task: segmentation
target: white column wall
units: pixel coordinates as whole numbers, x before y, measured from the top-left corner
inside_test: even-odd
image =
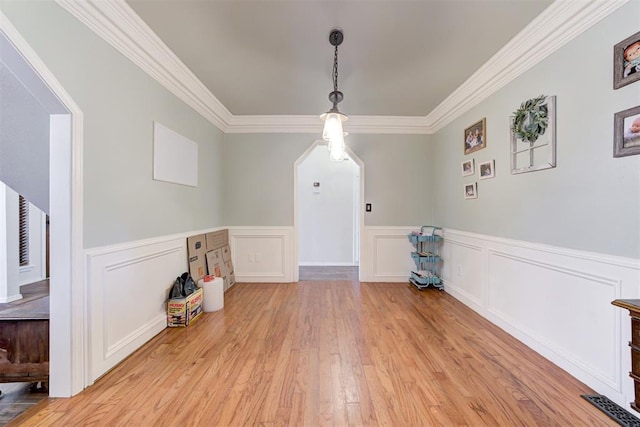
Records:
[[[0,303],[8,303],[22,298],[19,289],[19,270],[18,243],[19,239],[18,226],[19,215],[18,204],[18,194],[2,183],[0,183]]]
[[[29,203],[29,265],[19,267],[19,285],[36,282],[46,278],[46,237],[45,233],[46,223],[46,215],[32,203]]]

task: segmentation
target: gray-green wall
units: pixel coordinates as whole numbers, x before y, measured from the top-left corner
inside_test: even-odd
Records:
[[[0,56],[0,180],[45,212],[49,213],[49,114],[37,100],[5,65]]]
[[[456,229],[623,256],[640,257],[640,156],[612,159],[613,113],[640,104],[640,83],[612,90],[612,45],[640,29],[640,2],[634,0],[434,135],[350,135],[346,142],[365,165],[365,201],[373,204],[373,212],[365,214],[366,226],[400,226],[432,223]],[[317,137],[309,134],[223,134],[52,1],[0,1],[0,7],[59,80],[84,113],[84,242],[85,248],[218,226],[289,226],[293,224],[293,165]],[[508,117],[523,100],[542,94],[557,95],[558,168],[520,175],[509,174]],[[152,124],[153,119],[199,143],[199,186],[194,188],[152,181]],[[478,200],[463,200],[462,185],[471,181],[460,176],[460,163],[469,157],[479,161],[495,159],[497,178],[479,181]],[[467,156],[462,155],[461,130],[483,117],[487,118],[487,148]]]
[[[640,105],[640,82],[613,91],[612,51],[614,45],[640,30],[640,1],[632,1],[599,23],[433,136],[436,184],[434,190],[435,222],[446,227],[491,235],[609,254],[640,258],[640,156],[613,158],[613,118],[615,112]],[[516,175],[510,175],[509,138],[509,117],[522,101],[541,94],[557,96],[557,168]],[[484,116],[487,124],[487,147],[469,155],[462,155],[462,130]],[[461,162],[473,158],[478,162],[495,159],[496,178],[485,180],[461,176]],[[478,199],[463,200],[463,184],[478,181]]]
[[[224,189],[224,224],[231,226],[293,226],[294,194],[294,163],[313,143],[318,136],[306,134],[226,134],[223,153],[225,177],[229,179]],[[404,226],[430,223],[432,219],[432,207],[429,202],[432,197],[431,163],[432,147],[426,135],[380,135],[352,134],[347,137],[347,144],[365,165],[365,203],[372,203],[372,213],[365,213],[365,224],[369,226]]]
[[[85,248],[213,227],[223,225],[221,202],[223,183],[221,169],[222,133],[68,13],[52,1],[14,1],[0,0],[0,8],[49,68],[84,114],[83,180],[84,190],[84,244]],[[153,124],[154,120],[198,143],[199,157],[198,187],[194,188],[152,180]]]

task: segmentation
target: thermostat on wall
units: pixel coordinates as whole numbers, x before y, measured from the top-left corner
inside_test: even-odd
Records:
[[[320,183],[318,182],[313,182],[313,192],[316,193],[320,193]]]

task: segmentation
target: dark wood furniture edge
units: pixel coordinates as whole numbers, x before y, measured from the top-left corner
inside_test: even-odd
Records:
[[[620,307],[624,308],[633,312],[637,312],[640,313],[640,299],[617,299],[613,301],[610,304]]]

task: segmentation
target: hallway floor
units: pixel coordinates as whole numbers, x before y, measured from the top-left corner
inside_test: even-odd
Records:
[[[327,280],[347,280],[351,281],[353,280],[357,281],[359,273],[359,266],[299,266],[299,280],[302,281]]]

